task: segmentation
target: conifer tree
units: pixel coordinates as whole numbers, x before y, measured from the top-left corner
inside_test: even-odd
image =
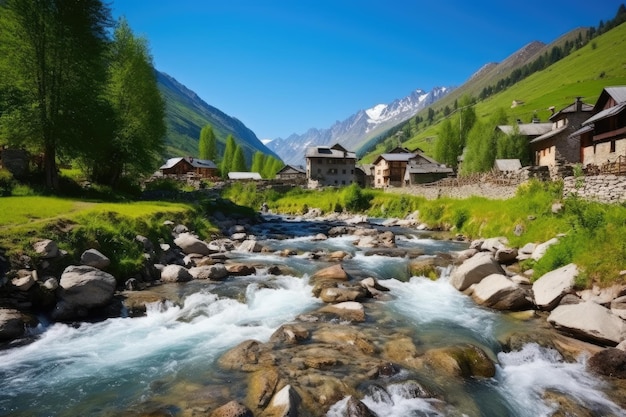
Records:
[[[231,167],[231,171],[238,172],[246,172],[247,170],[245,158],[243,150],[241,146],[237,145],[235,149],[232,166]]]
[[[255,153],[253,157],[251,168],[251,172],[256,172],[261,173],[262,176],[263,174],[263,170],[266,158],[265,154],[259,151],[255,152]]]
[[[217,141],[211,125],[207,124],[201,129],[199,141],[199,158],[215,162],[217,154]]]
[[[226,142],[225,149],[220,166],[220,170],[223,177],[227,177],[229,171],[233,171],[232,167],[236,149],[236,144],[235,140],[233,136],[229,134],[227,137]]]

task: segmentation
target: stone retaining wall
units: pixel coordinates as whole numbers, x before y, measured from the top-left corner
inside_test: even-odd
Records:
[[[460,199],[468,198],[472,196],[478,196],[493,199],[506,199],[511,198],[516,195],[517,185],[499,185],[491,183],[476,183],[457,186],[439,186],[435,185],[427,186],[416,186],[397,188],[387,188],[385,192],[392,192],[422,196],[430,200],[445,197]]]
[[[619,203],[626,202],[626,176],[606,175],[599,175],[595,176],[569,177],[564,178],[564,182],[563,197],[575,194],[584,199],[602,202],[603,203]]]

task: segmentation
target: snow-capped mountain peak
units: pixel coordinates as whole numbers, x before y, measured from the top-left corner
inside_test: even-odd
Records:
[[[368,117],[368,122],[376,122],[382,118],[383,112],[387,109],[387,105],[385,104],[379,104],[365,111]]]

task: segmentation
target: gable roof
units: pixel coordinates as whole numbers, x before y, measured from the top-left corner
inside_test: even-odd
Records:
[[[197,168],[202,168],[217,169],[216,165],[213,161],[209,160],[198,159],[191,157],[178,157],[176,158],[171,158],[166,161],[166,163],[159,168],[161,170],[168,169],[173,167],[182,161],[189,163],[192,167]]]
[[[578,112],[578,101],[575,102],[557,112],[550,117],[549,120],[554,120],[559,119],[559,116],[570,113],[574,113]],[[589,112],[593,111],[594,106],[583,102],[581,102],[581,107],[580,112]]]
[[[356,155],[354,152],[350,152],[343,150],[344,148],[339,145],[334,145],[336,146],[330,147],[325,146],[311,147],[307,148],[305,156],[308,158],[337,158],[356,159]]]
[[[626,107],[626,101],[617,105],[601,111],[590,118],[583,122],[583,126],[589,125],[595,122],[618,114],[622,112]]]
[[[564,125],[559,128],[552,130],[549,132],[533,139],[528,143],[537,143],[545,140],[555,136],[567,129],[570,126]]]
[[[290,164],[286,165],[277,172],[277,174],[283,173],[284,172],[290,169],[297,172],[297,173],[301,173],[306,174],[306,170],[301,166],[293,165],[288,165]]]
[[[374,162],[374,165],[378,164],[380,160],[385,160],[389,162],[407,162],[417,154],[411,153],[386,153],[378,156]]]

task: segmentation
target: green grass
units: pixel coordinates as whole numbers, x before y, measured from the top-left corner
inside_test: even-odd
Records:
[[[8,197],[0,198],[0,246],[11,260],[16,260],[22,253],[37,258],[32,249],[32,244],[41,239],[54,239],[60,247],[68,252],[68,256],[56,262],[54,266],[58,272],[67,265],[78,262],[83,251],[90,248],[98,249],[112,260],[109,270],[121,283],[142,268],[143,259],[141,245],[134,240],[138,234],[146,236],[155,244],[161,239],[171,242],[171,230],[162,223],[167,220],[186,225],[204,239],[217,230],[205,219],[203,214],[197,207],[180,203],[158,202],[106,203],[41,196],[29,196],[27,197]]]

